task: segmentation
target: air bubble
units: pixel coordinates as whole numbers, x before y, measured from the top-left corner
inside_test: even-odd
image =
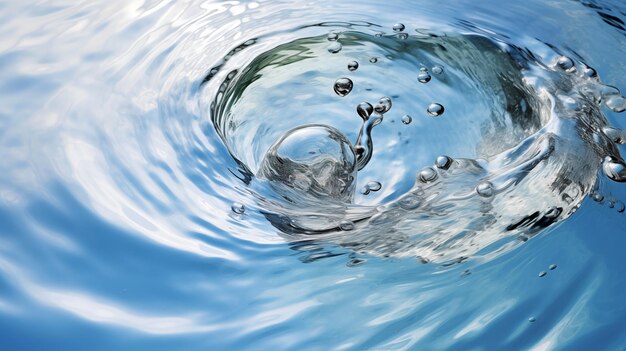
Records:
[[[493,188],[493,184],[487,181],[481,181],[476,187],[476,191],[480,196],[485,197],[490,197],[492,196],[494,192]]]
[[[337,42],[332,42],[327,48],[328,52],[329,52],[334,54],[339,52],[342,50],[342,46],[341,43]]]
[[[337,79],[334,85],[334,90],[337,95],[342,96],[342,97],[348,95],[351,91],[353,87],[353,82],[348,78],[342,77],[344,78],[341,78]]]
[[[394,32],[401,32],[405,30],[405,25],[401,23],[397,23],[395,24],[394,24],[392,29],[393,29]]]
[[[443,114],[445,109],[444,109],[443,105],[442,105],[438,103],[432,103],[428,106],[427,111],[430,116],[439,116]]]
[[[233,212],[237,214],[243,214],[245,211],[245,206],[242,204],[238,202],[234,202],[231,206],[232,213]]]
[[[440,155],[442,156],[438,156],[435,162],[435,166],[440,169],[447,170],[451,165],[453,161],[451,157],[444,155]]]
[[[431,70],[433,73],[438,75],[442,74],[444,70],[442,66],[436,65],[434,66],[433,66]]]
[[[427,71],[423,71],[418,74],[417,79],[420,83],[427,83],[431,80],[431,76]]]
[[[409,115],[404,115],[401,119],[402,123],[407,125],[411,123],[412,121],[412,117]]]
[[[374,111],[380,114],[384,114],[390,110],[392,106],[392,102],[390,98],[388,97],[382,97],[374,108]]]
[[[376,57],[371,57],[369,60],[370,63],[376,63],[378,62],[378,58]]]
[[[619,182],[626,182],[626,166],[622,163],[617,162],[613,161],[611,157],[607,157],[603,163],[603,170],[609,179]]]
[[[571,72],[575,68],[574,63],[570,58],[565,56],[562,56],[558,58],[556,65],[561,69],[567,72]]]
[[[348,67],[347,65],[349,71],[354,71],[358,69],[359,65],[357,61],[350,61],[352,62],[348,63]]]
[[[353,222],[351,221],[347,221],[347,220],[345,221],[341,221],[339,225],[339,228],[343,231],[351,231],[355,229],[355,226]]]
[[[368,102],[361,102],[357,107],[357,112],[359,115],[363,120],[368,120],[369,116],[370,117],[374,110],[373,106]]]
[[[434,169],[430,167],[426,167],[419,172],[418,176],[419,180],[425,183],[434,181],[437,177],[437,173]]]

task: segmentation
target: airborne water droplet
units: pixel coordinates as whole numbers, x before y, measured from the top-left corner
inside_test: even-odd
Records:
[[[343,97],[344,96],[348,95],[351,91],[353,87],[353,82],[348,78],[345,77],[337,79],[334,85],[334,90],[337,94],[338,95]]]
[[[432,70],[433,73],[438,75],[443,73],[443,67],[438,65],[434,66],[433,66],[431,70]]]
[[[418,177],[420,181],[425,182],[429,182],[434,181],[437,177],[437,173],[434,169],[430,167],[426,167],[419,172]]]
[[[384,114],[390,110],[392,106],[392,102],[390,98],[388,97],[382,97],[374,108],[374,111],[380,114]]]
[[[231,209],[234,213],[239,214],[243,214],[245,211],[245,206],[242,204],[238,202],[234,202],[231,206]]]
[[[398,23],[394,24],[392,29],[393,29],[394,32],[400,32],[404,31],[405,27],[405,25],[401,23]]]
[[[353,71],[357,70],[359,66],[358,62],[356,61],[350,61],[352,62],[348,63],[348,70]]]
[[[411,123],[412,121],[412,117],[409,115],[404,115],[401,120],[402,120],[402,123],[407,125]]]
[[[374,63],[378,62],[378,58],[376,57],[371,57],[369,60],[370,63]]]
[[[361,102],[357,107],[357,112],[362,119],[366,120],[370,117],[374,110],[373,106],[368,102]]]
[[[444,109],[443,105],[442,105],[438,103],[432,103],[428,106],[427,110],[428,114],[432,116],[439,116],[443,114],[445,109]]]
[[[440,155],[442,156],[438,156],[435,162],[435,166],[440,169],[447,170],[451,165],[453,161],[451,157],[444,155]]]
[[[342,44],[336,41],[334,42],[332,42],[327,48],[328,52],[333,53],[333,54],[336,53],[340,52],[342,49]]]
[[[420,83],[427,83],[431,80],[431,76],[427,71],[423,71],[418,74],[417,79]]]
[[[492,183],[491,183],[487,181],[482,181],[476,186],[476,191],[480,196],[485,197],[490,197],[492,196],[494,192]]]

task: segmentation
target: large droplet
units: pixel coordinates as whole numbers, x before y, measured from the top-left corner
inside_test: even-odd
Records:
[[[333,54],[336,53],[340,52],[342,49],[342,44],[337,41],[333,41],[335,42],[331,42],[327,48],[328,52],[333,53]]]
[[[353,82],[348,78],[345,77],[337,79],[334,85],[334,90],[337,95],[342,96],[342,97],[348,95],[351,91],[353,87]]]
[[[390,98],[388,97],[382,97],[374,108],[374,111],[380,114],[384,114],[390,110],[392,106],[392,102]]]
[[[395,23],[392,28],[394,32],[400,32],[404,31],[405,27],[405,25],[401,23]]]
[[[434,116],[434,117],[442,115],[444,112],[444,106],[438,103],[432,103],[428,106],[427,111],[430,116]]]
[[[370,117],[374,110],[373,106],[368,102],[361,102],[357,107],[357,112],[359,115],[363,120],[368,120],[369,116]]]
[[[273,144],[265,155],[258,173],[259,177],[284,185],[320,198],[329,197],[345,201],[350,201],[354,190],[356,177],[356,157],[352,145],[341,132],[331,127],[323,125],[306,125],[291,130]]]
[[[347,65],[349,71],[354,71],[358,69],[359,65],[357,61],[352,61],[348,63],[348,67]]]
[[[418,72],[417,80],[421,83],[427,83],[431,80],[431,76],[427,71],[423,71],[419,73]]]
[[[623,163],[614,161],[611,157],[607,157],[603,163],[603,170],[609,179],[619,182],[626,182],[626,167]]]
[[[620,113],[626,111],[626,98],[623,97],[619,95],[612,95],[614,96],[610,96],[605,102],[605,105],[610,109],[615,112]]]

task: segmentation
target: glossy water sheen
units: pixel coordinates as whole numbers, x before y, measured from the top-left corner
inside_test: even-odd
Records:
[[[623,147],[625,120],[626,5],[621,1],[367,1],[267,2],[169,1],[54,1],[0,2],[0,349],[16,350],[626,350],[625,260],[626,231]],[[440,103],[446,113],[429,114],[429,104]]]

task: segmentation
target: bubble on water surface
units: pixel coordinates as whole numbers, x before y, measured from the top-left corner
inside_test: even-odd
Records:
[[[333,54],[337,53],[341,51],[343,47],[342,44],[336,41],[334,42],[330,42],[332,43],[328,45],[327,50],[329,52]]]

